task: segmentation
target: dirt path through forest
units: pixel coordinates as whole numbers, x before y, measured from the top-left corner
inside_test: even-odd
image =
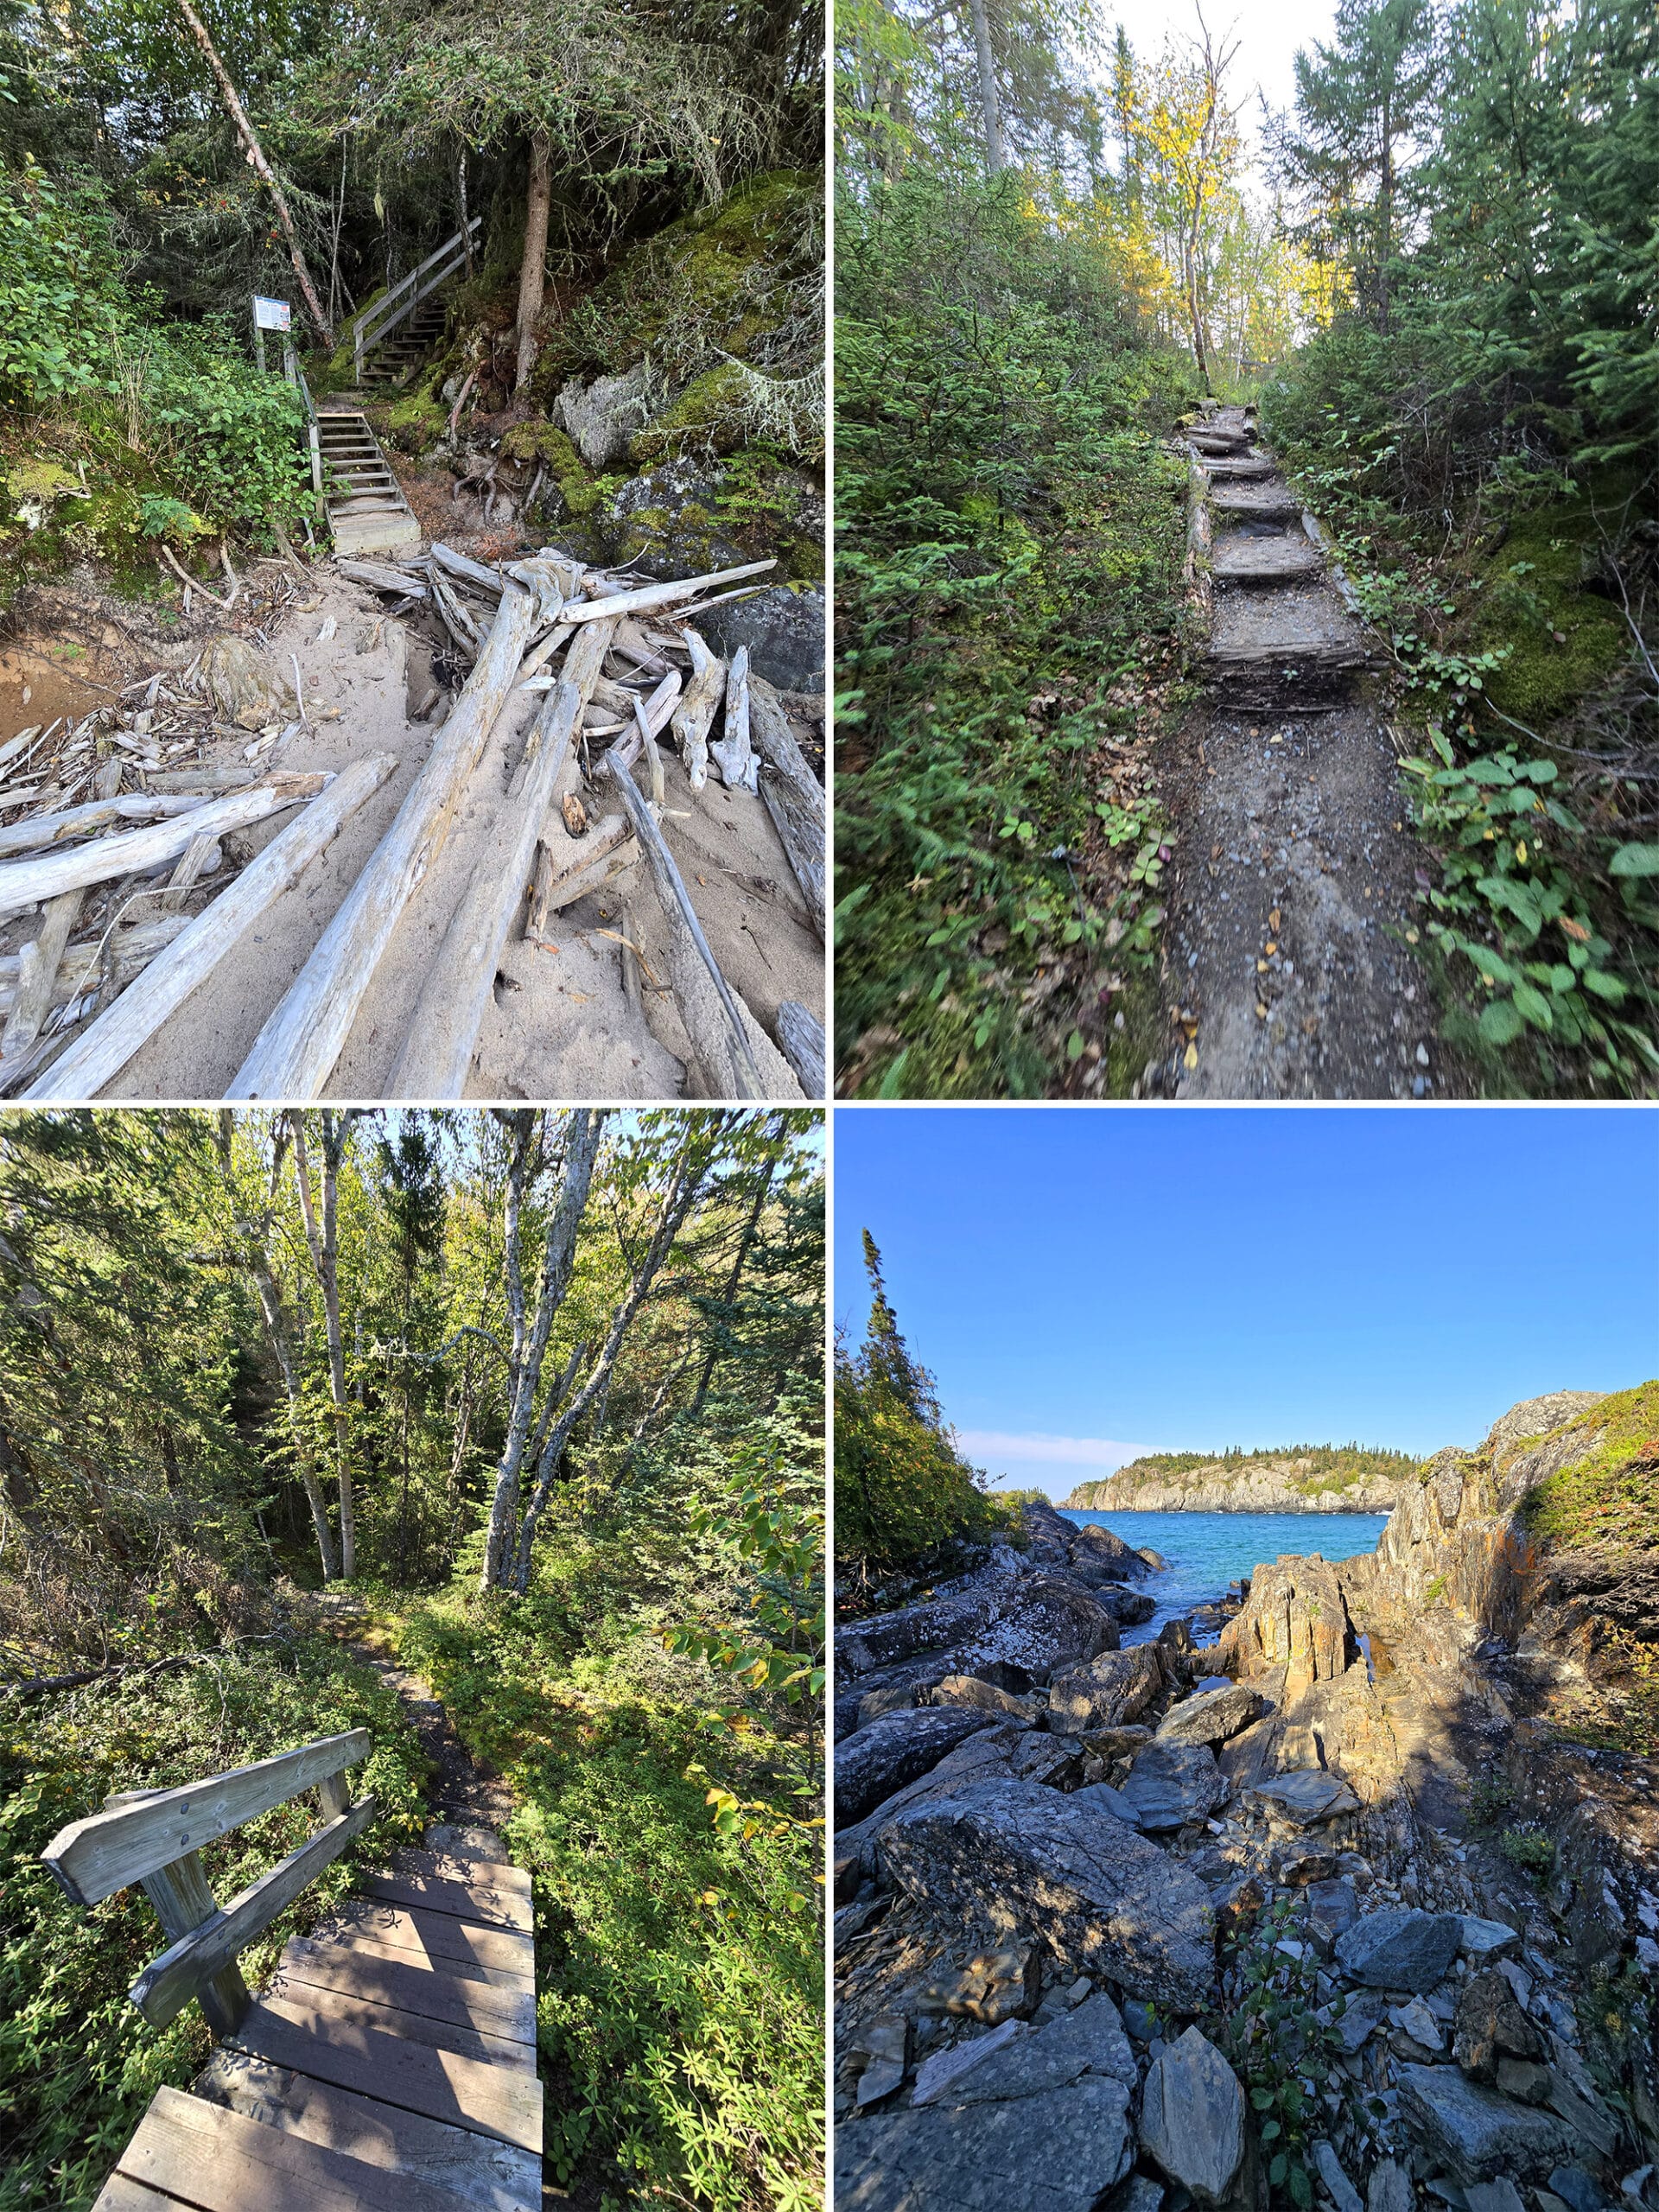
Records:
[[[1183,1098],[1423,1098],[1461,1095],[1464,1084],[1436,1040],[1433,997],[1413,949],[1421,855],[1403,817],[1395,744],[1365,670],[1366,640],[1304,524],[1302,511],[1243,409],[1221,409],[1189,441],[1206,476],[1214,604],[1205,670],[1210,697],[1185,721],[1165,760],[1164,781],[1181,833],[1170,891],[1166,968],[1172,1049],[1142,1077],[1141,1094]]]

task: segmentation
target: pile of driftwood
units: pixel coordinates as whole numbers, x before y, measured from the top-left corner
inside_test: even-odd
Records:
[[[389,1094],[404,1099],[460,1097],[509,931],[532,878],[531,928],[641,854],[671,937],[669,984],[709,1094],[753,1099],[823,1094],[823,1028],[808,1009],[791,1003],[780,1014],[781,1054],[722,976],[662,831],[662,741],[678,746],[694,788],[706,783],[710,760],[725,782],[760,792],[779,830],[816,930],[823,937],[824,798],[773,690],[749,673],[742,652],[727,668],[689,625],[691,615],[772,563],[667,583],[607,576],[550,550],[496,570],[436,545],[418,570],[340,560],[339,569],[412,606],[432,595],[471,671],[395,819],[226,1091],[230,1098],[316,1097],[331,1073],[404,912],[444,847],[499,715],[515,688],[545,694],[509,802],[508,849],[480,866],[454,912],[402,1048]],[[397,766],[391,753],[361,758],[337,775],[279,773],[271,755],[307,715],[296,664],[291,693],[243,639],[216,639],[177,679],[159,675],[91,718],[83,749],[109,793],[8,824],[0,800],[0,918],[41,907],[41,925],[0,975],[8,1024],[0,1039],[0,1086],[35,1099],[87,1099],[109,1083]],[[541,842],[556,786],[574,745],[591,779],[614,791],[618,809],[585,831],[580,864],[556,872]],[[224,865],[221,837],[299,803],[302,810],[194,919],[167,909]],[[241,762],[229,769],[170,765],[227,734],[238,739]],[[12,760],[26,769],[38,732],[12,741]],[[162,904],[138,922],[130,911],[140,898]],[[135,760],[142,790],[119,788]]]
[[[0,1095],[60,1097],[91,1096],[78,1073],[81,1045],[111,1033],[104,1016],[144,977],[143,1000],[170,1012],[226,948],[285,887],[391,765],[369,782],[276,772],[271,756],[297,725],[297,695],[272,682],[269,664],[241,638],[212,639],[183,671],[142,678],[87,716],[18,732],[0,752],[0,922],[39,909],[39,924],[15,953],[0,957]],[[194,919],[183,910],[200,885],[228,875],[227,837],[303,800],[312,802],[245,875]],[[209,744],[235,739],[238,758],[207,766]]]
[[[664,803],[661,744],[677,747],[694,792],[707,785],[711,763],[724,784],[760,794],[777,828],[816,933],[824,937],[824,798],[775,690],[749,671],[744,648],[727,665],[692,626],[696,615],[774,565],[771,561],[666,583],[601,574],[551,550],[496,569],[438,545],[417,563],[338,563],[343,574],[395,597],[397,611],[429,599],[460,656],[474,666],[455,711],[467,710],[474,766],[508,690],[538,690],[547,694],[517,791],[518,840],[503,865],[481,871],[455,915],[391,1081],[391,1096],[407,1099],[460,1096],[512,916],[533,874],[528,933],[543,937],[551,917],[642,857],[671,934],[670,986],[705,1080],[715,1095],[761,1098],[789,1094],[790,1068],[809,1095],[822,1096],[823,1028],[806,1007],[787,1001],[779,1020],[787,1066],[722,977],[658,822]],[[588,781],[613,790],[618,808],[588,826],[578,802],[565,820],[582,838],[580,857],[558,868],[541,837],[554,789],[574,744]],[[625,918],[622,970],[631,997],[639,993],[638,951]],[[275,1097],[270,1065],[253,1062],[259,1095]]]

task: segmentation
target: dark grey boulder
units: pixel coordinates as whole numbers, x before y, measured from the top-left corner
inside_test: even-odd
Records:
[[[1074,1567],[1086,1561],[1096,1567],[1109,1567],[1119,1580],[1138,1580],[1151,1571],[1146,1558],[1103,1523],[1064,1524],[1068,1529],[1067,1548]]]
[[[1158,1738],[1186,1743],[1212,1745],[1230,1739],[1273,1710],[1271,1700],[1249,1686],[1240,1684],[1186,1698],[1171,1708],[1157,1728]]]
[[[1500,2170],[1524,2178],[1544,2173],[1573,2149],[1569,2129],[1554,2113],[1516,2103],[1466,2078],[1455,2065],[1408,2065],[1399,2069],[1396,2078],[1405,2119],[1427,2150],[1464,2185],[1491,2178]]]
[[[1226,1796],[1227,1789],[1207,1745],[1164,1741],[1157,1738],[1134,1758],[1121,1792],[1134,1809],[1142,1829],[1155,1832],[1172,1830],[1207,1817],[1216,1804]]]
[[[1165,1688],[1165,1664],[1157,1645],[1143,1644],[1124,1650],[1105,1653],[1057,1674],[1051,1681],[1048,1714],[1051,1731],[1077,1735],[1113,1728],[1134,1720]]]
[[[1132,2091],[1138,2080],[1136,2065],[1116,2005],[1104,1993],[1096,1993],[1063,2017],[988,2055],[982,2063],[957,2078],[941,2101],[959,2105],[1035,2094],[1061,2088],[1088,2075],[1112,2077]]]
[[[941,1650],[964,1637],[983,1624],[995,1593],[987,1588],[924,1602],[854,1622],[836,1631],[836,1656],[838,1681],[892,1666],[929,1650]]]
[[[1137,1829],[1142,1825],[1134,1806],[1122,1792],[1106,1783],[1090,1784],[1071,1793],[1071,1802],[1123,1821]]]
[[[1245,2154],[1245,2099],[1240,2082],[1220,2052],[1194,2027],[1189,2027],[1154,2063],[1147,2075],[1140,2126],[1141,2145],[1171,2181],[1185,2187],[1202,2203],[1217,2206],[1230,2193]]]
[[[1336,1944],[1337,1961],[1345,1974],[1366,1986],[1423,1993],[1443,1980],[1459,1948],[1462,1925],[1457,1914],[1433,1915],[1414,1908],[1395,1908],[1366,1914],[1342,1934]]]
[[[1093,2212],[1103,2194],[1122,2178],[1133,2160],[1128,2121],[1129,2092],[1119,2080],[1090,2075],[1056,2090],[960,2107],[942,2103],[894,2112],[838,2127],[836,2148],[836,2212]]]
[[[856,1822],[899,1789],[927,1772],[967,1737],[990,1726],[995,1716],[973,1708],[927,1708],[887,1715],[864,1724],[836,1750],[836,1788],[838,1813]]]
[[[1025,1782],[980,1782],[908,1806],[878,1827],[875,1845],[887,1877],[907,1894],[993,1929],[1030,1929],[1073,1971],[1116,1981],[1129,1993],[1192,2012],[1206,2003],[1214,1972],[1214,1918],[1203,1883],[1128,1826],[1076,1803],[1056,1789]]]
[[[1339,1777],[1320,1768],[1294,1770],[1253,1783],[1250,1793],[1264,1802],[1273,1815],[1294,1827],[1311,1827],[1359,1808],[1359,1798]]]
[[[780,690],[808,694],[822,691],[824,686],[826,601],[823,588],[794,590],[779,585],[757,594],[750,599],[728,601],[697,619],[697,628],[715,651],[728,660],[741,646],[748,646],[751,669]]]
[[[1011,1663],[1024,1669],[1034,1680],[1048,1678],[1053,1672],[1118,1648],[1118,1627],[1111,1612],[1091,1592],[1064,1574],[1039,1572],[1024,1576],[999,1594],[982,1625],[956,1646],[959,1672],[978,1674],[987,1663]]]

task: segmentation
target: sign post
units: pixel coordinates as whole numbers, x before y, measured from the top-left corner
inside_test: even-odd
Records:
[[[267,330],[283,334],[284,372],[292,381],[293,375],[293,349],[287,335],[291,329],[291,309],[288,302],[255,295],[252,300],[253,319],[257,363],[262,373],[267,369],[264,334]]]

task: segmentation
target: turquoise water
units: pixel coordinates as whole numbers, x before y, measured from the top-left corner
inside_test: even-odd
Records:
[[[1384,1514],[1233,1514],[1070,1510],[1063,1516],[1077,1524],[1104,1524],[1136,1550],[1151,1547],[1169,1560],[1169,1567],[1138,1585],[1154,1599],[1159,1609],[1150,1623],[1122,1632],[1125,1645],[1150,1640],[1166,1620],[1223,1595],[1230,1581],[1251,1576],[1257,1563],[1270,1562],[1281,1554],[1319,1554],[1332,1562],[1373,1551],[1388,1520]]]

